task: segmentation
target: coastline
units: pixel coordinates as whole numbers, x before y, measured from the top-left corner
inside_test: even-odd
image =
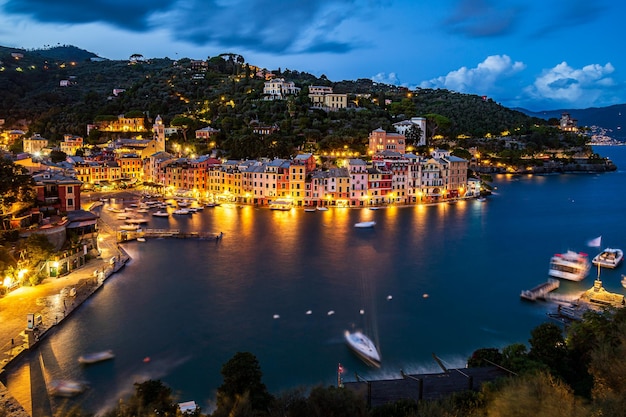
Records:
[[[65,318],[69,317],[87,300],[102,287],[107,279],[124,267],[132,259],[116,242],[116,234],[104,231],[100,244],[100,255],[88,262],[82,267],[64,276],[48,280],[34,287],[22,287],[0,299],[0,310],[3,316],[3,325],[0,331],[0,395],[7,417],[26,417],[30,414],[11,395],[6,386],[6,374],[11,371],[13,365],[24,355],[55,331]],[[32,330],[26,328],[26,312],[36,315],[35,325]],[[74,296],[69,295],[68,288],[73,288],[77,291]]]

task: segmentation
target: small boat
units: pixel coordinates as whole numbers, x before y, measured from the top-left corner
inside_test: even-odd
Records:
[[[192,213],[187,209],[182,208],[174,211],[173,213],[177,215],[187,215]]]
[[[375,226],[376,222],[374,221],[367,221],[365,222],[359,222],[354,224],[354,227],[359,228],[371,228]]]
[[[132,231],[138,230],[140,227],[139,225],[135,224],[124,224],[126,225],[121,225],[120,228],[121,230]]]
[[[345,338],[348,345],[361,359],[369,365],[377,367],[381,367],[381,357],[376,347],[372,341],[360,331],[350,332],[346,330],[345,333]]]
[[[105,351],[90,353],[82,355],[78,358],[78,362],[82,364],[91,364],[111,359],[113,359],[115,356],[112,350],[107,350]]]
[[[594,265],[601,267],[613,269],[620,265],[623,260],[623,252],[621,249],[611,248],[606,248],[591,260]]]
[[[372,206],[368,208],[371,210],[378,210],[381,208],[378,206]]]
[[[624,288],[626,288],[626,275],[622,275],[622,278],[621,283]]]
[[[143,217],[132,217],[134,218],[129,218],[125,220],[126,223],[131,224],[143,224],[148,222],[148,219]]]
[[[48,389],[49,394],[53,396],[66,397],[73,397],[85,391],[87,387],[85,383],[77,381],[71,380],[54,380],[50,382]]]
[[[485,202],[486,200],[486,198],[482,196],[481,196],[476,199],[476,200],[480,202]]]
[[[318,206],[315,208],[319,211],[328,211],[328,208],[323,206]]]
[[[146,242],[146,239],[143,237],[137,237],[137,239],[135,239],[139,242]]]
[[[569,250],[566,253],[556,254],[550,259],[549,276],[575,281],[581,281],[588,275],[591,265],[587,254],[580,252],[579,253]]]
[[[314,208],[305,208],[304,211],[307,212],[314,212],[317,210]]]
[[[159,217],[169,217],[169,213],[165,211],[160,211],[160,210],[153,213],[152,212],[152,216]]]

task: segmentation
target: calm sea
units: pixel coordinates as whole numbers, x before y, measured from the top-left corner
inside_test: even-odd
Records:
[[[161,239],[125,244],[133,259],[35,351],[8,378],[8,388],[38,417],[60,403],[43,395],[45,381],[62,377],[87,381],[92,388],[74,400],[93,413],[110,407],[122,396],[133,391],[133,383],[149,378],[161,380],[173,389],[180,401],[194,400],[206,410],[211,409],[217,387],[222,383],[221,366],[239,351],[250,351],[259,359],[265,383],[273,394],[295,386],[334,385],[338,362],[346,368],[345,380],[354,380],[354,373],[368,379],[400,377],[400,370],[411,373],[440,371],[431,354],[435,353],[447,367],[464,366],[467,357],[478,347],[500,347],[517,342],[526,343],[533,327],[548,320],[554,305],[520,301],[519,292],[546,281],[550,256],[569,249],[594,253],[598,249],[585,247],[588,240],[602,235],[603,246],[626,247],[626,192],[626,147],[596,147],[601,155],[610,157],[619,167],[618,173],[508,177],[496,176],[494,194],[484,203],[469,201],[453,204],[373,210],[336,209],[312,213],[297,210],[279,212],[249,207],[221,206],[186,217],[152,218],[150,227],[225,233],[222,241]],[[383,359],[382,369],[370,369],[350,352],[342,340],[344,330],[361,328],[377,342]],[[78,366],[77,357],[83,353],[113,348],[116,359],[87,367]],[[619,270],[602,272],[604,287],[611,291],[622,292]],[[566,294],[589,289],[594,281],[592,276],[579,283],[563,282],[558,292]],[[352,227],[358,221],[376,220],[373,230]]]

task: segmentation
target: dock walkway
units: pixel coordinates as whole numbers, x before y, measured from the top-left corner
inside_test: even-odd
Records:
[[[123,230],[117,230],[117,242],[120,243],[138,239],[139,238],[173,238],[188,239],[188,238],[204,240],[216,240],[222,238],[222,233],[196,232],[182,232],[178,229],[140,229],[131,231]]]
[[[560,284],[560,281],[556,279],[551,278],[544,282],[529,290],[523,290],[521,293],[521,298],[532,301],[535,301],[536,299],[543,298],[550,292],[558,288]]]

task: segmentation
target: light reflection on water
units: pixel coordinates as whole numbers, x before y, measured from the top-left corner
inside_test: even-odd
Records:
[[[250,351],[259,358],[265,381],[272,392],[298,385],[333,384],[337,361],[353,376],[355,371],[366,378],[399,377],[399,368],[409,372],[438,372],[432,351],[452,366],[461,366],[475,348],[527,341],[531,328],[546,320],[547,304],[519,302],[519,292],[546,280],[549,256],[601,234],[618,246],[626,234],[626,225],[612,221],[626,209],[624,194],[608,192],[623,181],[624,172],[601,176],[525,177],[517,181],[498,181],[498,194],[485,203],[471,201],[440,205],[372,210],[331,209],[325,212],[306,213],[301,210],[282,212],[233,205],[210,208],[188,217],[150,220],[158,226],[225,234],[221,242],[167,239],[125,244],[134,260],[115,276],[51,336],[45,340],[36,354],[44,357],[45,371],[56,377],[87,380],[93,388],[76,399],[90,409],[98,411],[132,389],[132,383],[143,378],[160,378],[181,395],[181,401],[194,399],[206,409],[221,382],[220,367],[238,351]],[[378,341],[384,364],[380,370],[369,369],[345,348],[342,337],[344,329],[362,327]],[[9,376],[9,390],[24,399],[31,395],[27,381],[43,382],[31,365],[41,361],[29,358]],[[79,367],[75,359],[84,352],[112,349],[118,354],[114,360],[91,367]],[[607,271],[605,288],[622,293],[618,271]],[[592,285],[588,282],[563,284],[559,291],[569,292]],[[376,220],[373,229],[354,229],[354,222]],[[600,201],[605,216],[592,216]]]

